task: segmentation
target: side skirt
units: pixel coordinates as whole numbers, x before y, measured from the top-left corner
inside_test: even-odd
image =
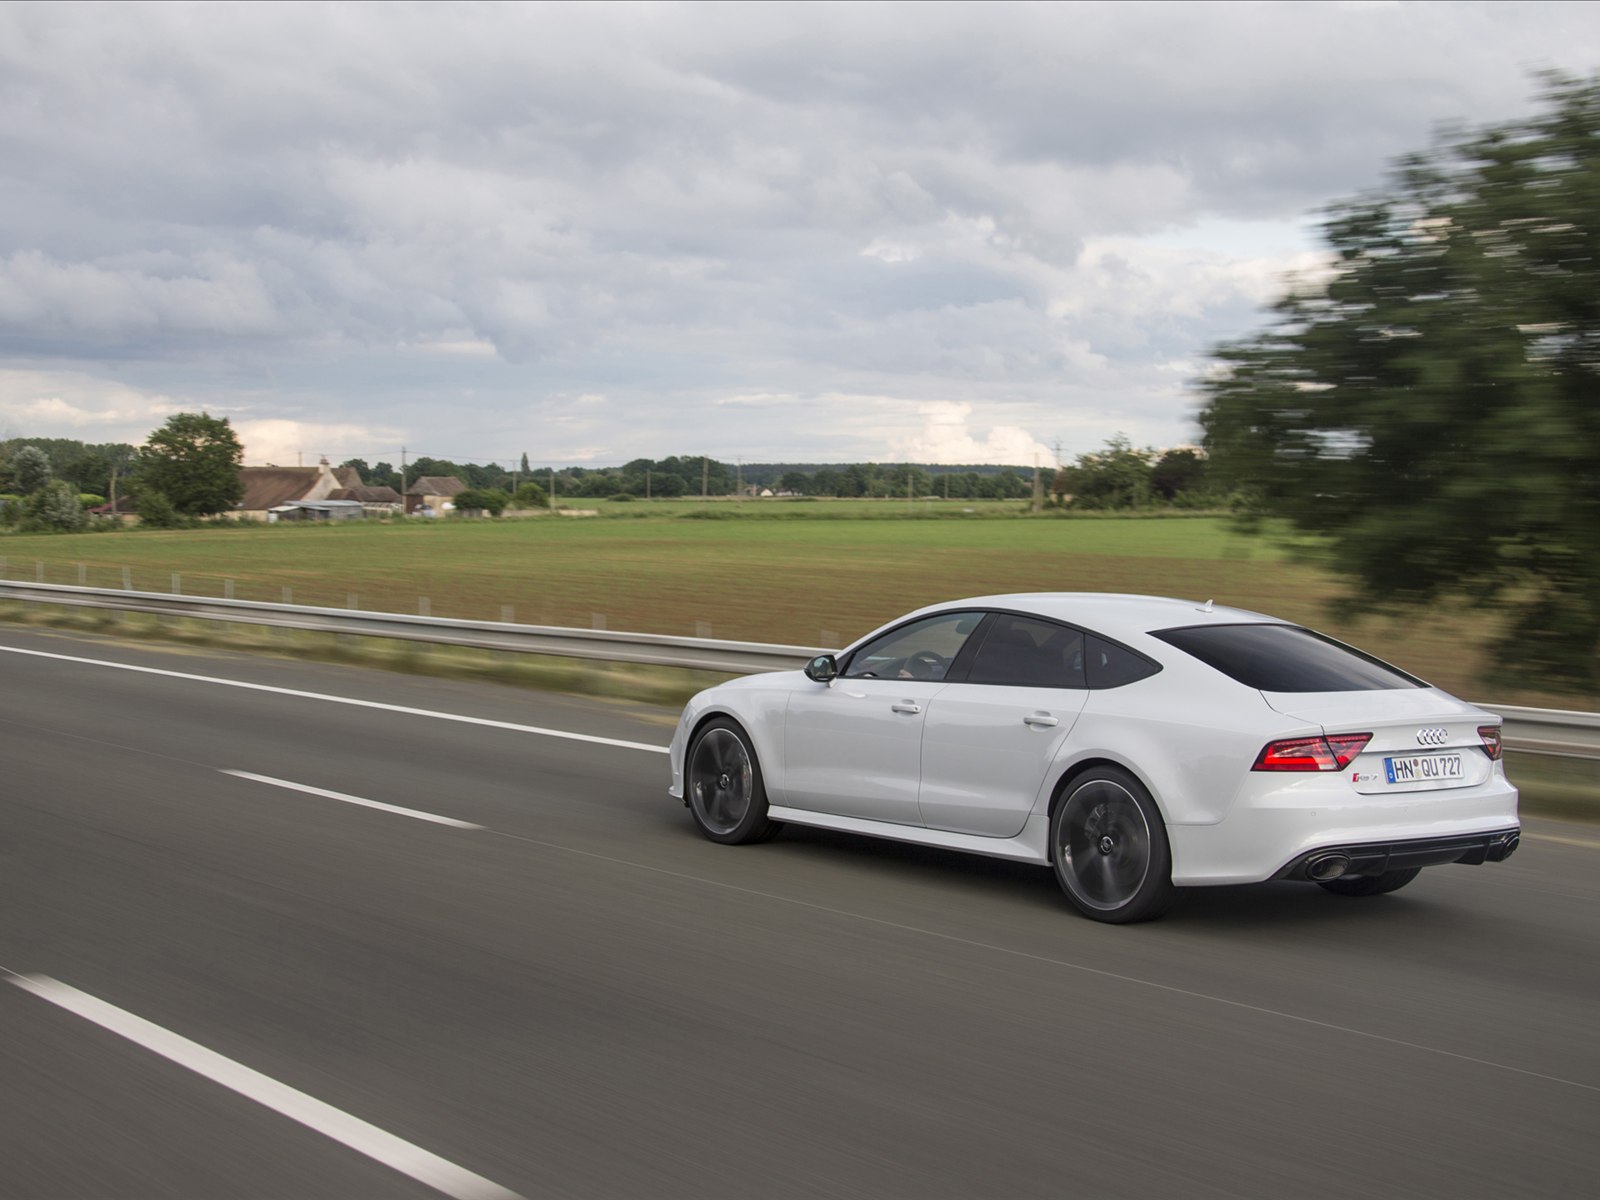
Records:
[[[1048,865],[1048,819],[1036,814],[1029,817],[1020,834],[1012,838],[992,838],[828,814],[777,806],[769,806],[769,817],[776,821],[851,833],[1041,865]]]

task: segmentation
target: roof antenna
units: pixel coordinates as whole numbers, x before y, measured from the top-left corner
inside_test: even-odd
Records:
[[[1208,599],[1203,607],[1198,610],[1207,613],[1211,613],[1213,609],[1214,600]]]

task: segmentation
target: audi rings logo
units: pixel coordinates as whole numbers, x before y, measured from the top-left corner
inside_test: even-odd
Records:
[[[1443,728],[1425,728],[1419,730],[1416,735],[1417,744],[1424,746],[1441,746],[1445,744],[1448,738],[1448,731]]]

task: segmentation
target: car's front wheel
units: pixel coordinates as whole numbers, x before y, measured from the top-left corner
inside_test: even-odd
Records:
[[[686,757],[686,793],[692,815],[705,837],[725,845],[763,841],[777,831],[779,824],[768,818],[768,806],[758,759],[743,728],[730,718],[716,717],[700,727]]]
[[[1148,791],[1129,772],[1110,766],[1092,769],[1072,780],[1051,818],[1052,859],[1058,880],[1071,902],[1086,916],[1109,923],[1129,923],[1156,918],[1170,908],[1178,893],[1171,881],[1171,855],[1163,819]]]
[[[1319,886],[1334,894],[1349,896],[1368,896],[1389,893],[1407,885],[1420,874],[1421,868],[1409,868],[1390,871],[1375,875],[1363,875],[1347,876],[1320,882]]]

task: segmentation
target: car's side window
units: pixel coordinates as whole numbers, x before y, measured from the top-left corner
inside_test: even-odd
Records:
[[[996,615],[974,657],[966,679],[970,683],[1083,689],[1086,685],[1083,634],[1077,630],[1045,621],[1013,614],[1001,613]]]
[[[1159,672],[1161,666],[1119,645],[1092,636],[1087,639],[1087,681],[1090,688],[1100,689],[1118,687],[1146,678]]]
[[[845,678],[868,678],[942,680],[970,635],[982,620],[983,614],[969,611],[937,614],[891,630],[855,652],[843,673]]]

